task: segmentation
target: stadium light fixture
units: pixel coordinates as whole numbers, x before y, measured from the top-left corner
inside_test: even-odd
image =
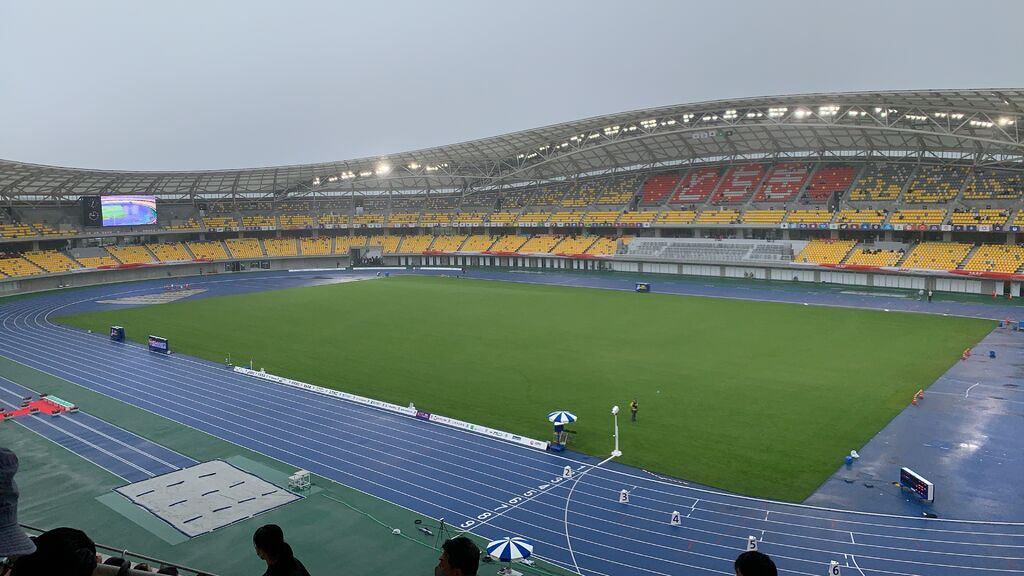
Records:
[[[381,162],[376,166],[375,171],[376,175],[381,176],[388,174],[391,170],[391,166],[385,162]]]
[[[768,117],[773,118],[779,118],[785,115],[788,110],[788,107],[773,107],[769,109]]]
[[[827,117],[834,116],[838,114],[840,107],[837,105],[827,105],[818,107],[818,113],[820,116]]]
[[[413,162],[407,165],[410,170],[416,170],[420,168],[420,164],[416,163],[417,162]]]
[[[998,118],[998,122],[999,126],[1006,126],[1015,124],[1015,120],[1014,120],[1009,117],[1004,117],[1006,116]]]
[[[319,177],[315,177],[312,182],[313,186],[319,186],[320,184],[320,179]]]
[[[804,108],[798,108],[794,113],[794,117],[798,119],[802,119],[810,115],[811,113],[810,111]]]
[[[361,177],[366,177],[371,176],[373,175],[373,171],[362,171],[357,174]]]

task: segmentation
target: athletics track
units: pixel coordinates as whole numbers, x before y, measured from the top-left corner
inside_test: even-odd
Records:
[[[775,560],[783,574],[822,575],[831,559],[841,562],[843,574],[910,576],[1024,574],[1024,524],[934,519],[850,512],[772,502],[731,495],[654,477],[642,471],[578,454],[554,455],[233,373],[221,365],[179,355],[156,355],[135,344],[122,344],[49,322],[50,315],[106,308],[94,300],[157,292],[161,283],[145,282],[91,288],[10,301],[0,307],[0,355],[373,495],[488,538],[519,534],[534,542],[538,556],[580,574],[607,575],[733,574],[731,563],[752,534]],[[192,461],[82,413],[51,419],[79,437],[67,447],[127,480],[187,465]],[[189,279],[193,285],[209,289],[203,297],[334,282],[353,273],[329,271],[321,273],[259,274]],[[474,272],[472,277],[628,289],[630,280],[583,276]],[[831,305],[831,295],[780,290],[766,292],[740,287],[724,290],[731,297]],[[853,294],[842,305],[912,310],[928,304],[904,298],[859,297]],[[950,313],[988,318],[993,308],[977,304],[949,303]],[[10,380],[0,380],[0,400],[12,405],[25,391]],[[689,282],[679,292],[722,296],[722,286]],[[39,415],[24,423],[46,437],[56,437]],[[669,513],[682,512],[682,526],[669,526]],[[621,489],[630,490],[630,503],[620,505],[616,499]],[[566,464],[576,469],[572,480],[561,479]]]

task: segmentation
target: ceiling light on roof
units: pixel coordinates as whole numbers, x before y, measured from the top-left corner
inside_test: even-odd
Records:
[[[794,117],[798,119],[802,119],[810,115],[811,113],[810,111],[804,108],[798,108],[794,113]]]
[[[415,162],[413,162],[407,165],[410,170],[416,170],[420,168],[419,164]]]
[[[359,174],[360,177],[365,177],[372,176],[374,172],[370,171],[360,171]]]
[[[771,118],[779,118],[785,115],[788,110],[788,107],[771,107],[769,109],[768,116]]]
[[[381,162],[375,167],[375,172],[378,176],[382,176],[388,174],[391,170],[391,166],[386,162]]]
[[[1003,116],[998,119],[998,122],[999,126],[1006,126],[1015,124],[1015,120],[1011,119],[1013,118]]]
[[[840,109],[838,105],[826,105],[818,107],[818,114],[824,117],[833,116],[837,115]]]
[[[313,186],[319,186],[320,184],[320,179],[319,177],[315,177],[312,182]]]

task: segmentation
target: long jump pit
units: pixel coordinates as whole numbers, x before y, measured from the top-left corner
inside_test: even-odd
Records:
[[[192,538],[298,500],[302,497],[220,460],[214,460],[114,489],[121,495],[163,520],[188,537]]]

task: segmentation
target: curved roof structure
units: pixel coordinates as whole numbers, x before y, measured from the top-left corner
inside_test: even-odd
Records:
[[[76,169],[0,161],[0,200],[73,199],[83,195],[126,194],[153,194],[168,198],[251,198],[423,190],[471,192],[572,177],[576,175],[714,161],[798,158],[853,161],[890,158],[1020,168],[1024,151],[1024,89],[982,89],[838,93],[761,97],[686,104],[605,115],[473,141],[377,157],[315,164],[246,169],[187,172],[134,172]]]

